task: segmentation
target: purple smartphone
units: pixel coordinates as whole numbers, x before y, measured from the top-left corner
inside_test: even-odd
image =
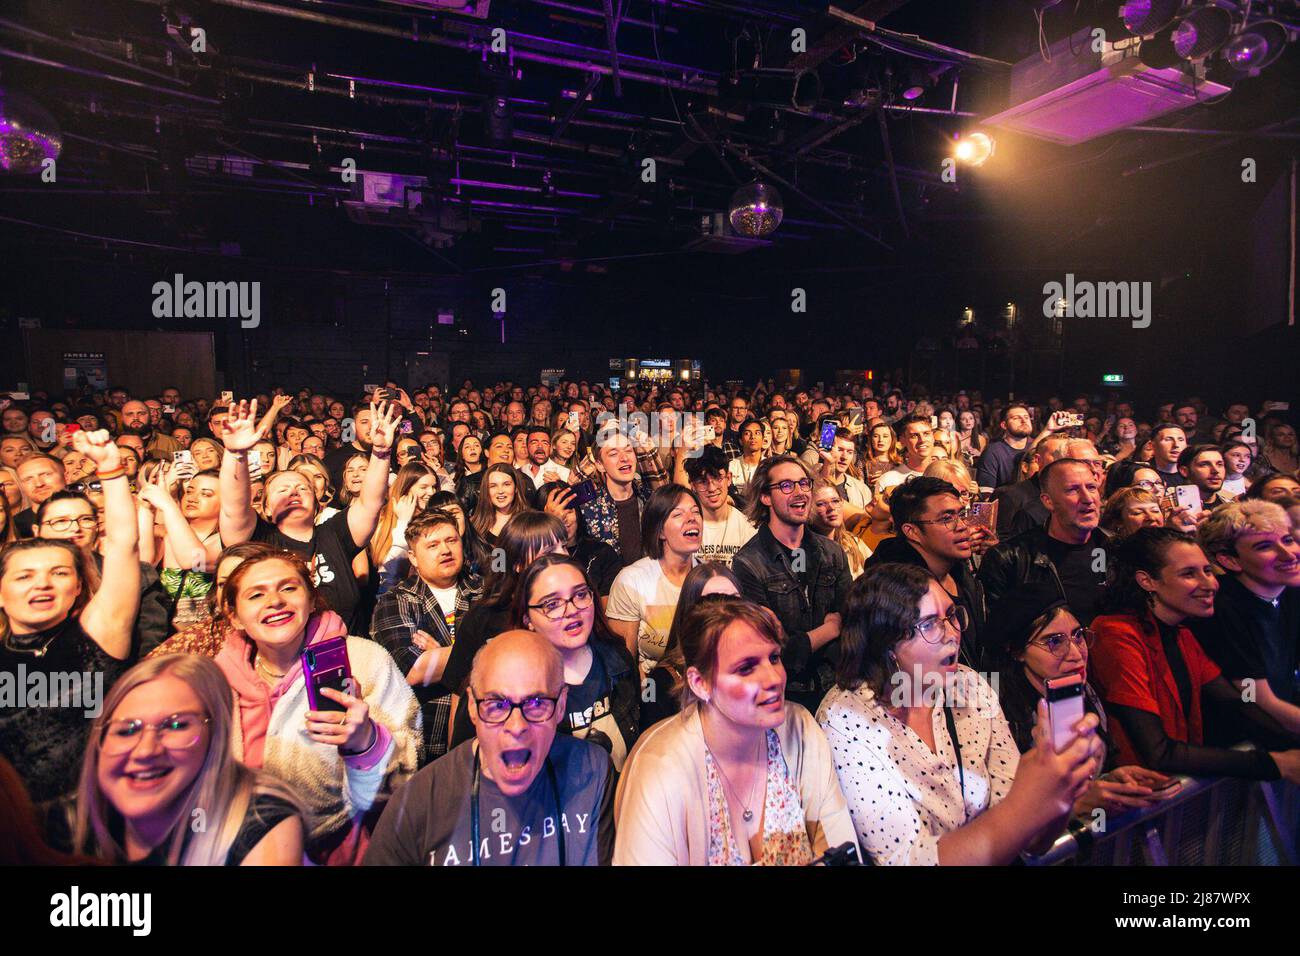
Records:
[[[337,637],[312,644],[303,651],[301,658],[310,710],[319,711],[346,711],[344,705],[322,694],[320,689],[328,687],[345,693],[351,693],[352,682],[345,638]]]

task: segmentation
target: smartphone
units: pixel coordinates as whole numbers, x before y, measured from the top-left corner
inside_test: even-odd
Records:
[[[310,710],[319,711],[346,711],[344,705],[322,694],[321,689],[329,688],[346,693],[352,693],[352,681],[345,637],[334,637],[311,645],[304,650],[301,656],[302,666]]]
[[[381,386],[377,384],[363,384],[363,391],[368,394],[373,394],[378,392],[381,388]]]
[[[81,428],[80,424],[75,422],[71,422],[62,424],[62,430],[65,435],[70,435],[82,429]]]
[[[970,513],[969,524],[984,529],[991,534],[996,534],[998,508],[999,502],[995,500],[975,500],[970,503],[969,507]]]
[[[411,434],[414,430],[414,424],[408,419],[403,419],[398,428],[399,433],[404,434]]]
[[[864,409],[859,406],[849,406],[848,411],[850,415],[850,428],[856,430],[860,430],[863,425]]]
[[[1188,508],[1194,515],[1203,509],[1202,498],[1198,487],[1194,485],[1180,485],[1173,488],[1177,508]]]
[[[234,395],[233,391],[221,391],[220,404],[228,406],[232,405],[234,401]]]
[[[575,433],[579,432],[581,429],[580,413],[576,411],[569,411],[567,418],[567,429]]]
[[[1081,427],[1084,423],[1084,419],[1082,413],[1070,412],[1063,412],[1062,416],[1064,423],[1067,427]]]
[[[1159,794],[1181,786],[1182,780],[1176,776],[1171,775],[1163,783],[1156,785],[1151,788],[1155,793]]]
[[[939,424],[937,416],[930,416],[930,422],[932,429],[937,429]]]
[[[1076,725],[1084,716],[1084,676],[1077,673],[1063,677],[1047,679],[1045,683],[1045,696],[1047,703],[1050,733],[1054,748],[1059,753],[1067,749],[1077,736]]]
[[[833,419],[823,419],[820,425],[819,440],[819,445],[824,451],[829,451],[833,448],[835,439],[836,432],[839,426],[838,420]]]
[[[173,453],[173,467],[178,476],[191,477],[195,472],[195,467],[192,452],[188,450],[178,450]]]
[[[593,502],[598,496],[597,488],[594,482],[590,479],[577,484],[572,487],[576,500],[579,505]]]
[[[702,435],[705,442],[711,442],[715,441],[717,436],[716,429],[710,425],[705,425],[702,430]]]
[[[177,407],[174,405],[164,405],[162,410],[164,414],[172,415],[176,413]]]

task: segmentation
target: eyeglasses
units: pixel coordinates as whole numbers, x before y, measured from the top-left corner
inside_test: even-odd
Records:
[[[542,611],[546,618],[553,621],[562,619],[566,613],[568,605],[572,604],[575,610],[580,611],[593,607],[594,595],[591,589],[586,587],[581,587],[575,591],[567,598],[552,597],[535,604],[527,605],[531,609],[537,609]]]
[[[926,618],[914,625],[914,629],[928,644],[941,644],[945,636],[945,625],[950,625],[956,633],[960,634],[970,626],[970,614],[963,605],[954,604],[946,616],[933,616]]]
[[[911,523],[920,525],[931,524],[939,525],[950,531],[954,531],[959,524],[968,524],[972,517],[972,512],[970,508],[963,508],[958,511],[949,513],[935,519],[914,519]]]
[[[1144,480],[1134,482],[1134,486],[1143,488],[1150,492],[1154,492],[1158,488],[1163,491],[1165,485],[1163,481],[1155,480]]]
[[[519,709],[525,720],[530,723],[544,723],[554,715],[558,698],[539,695],[528,696],[518,703],[507,698],[491,697],[479,699],[475,693],[475,705],[479,718],[485,723],[492,725],[506,724],[515,709]]]
[[[1065,658],[1071,646],[1082,648],[1091,648],[1095,639],[1095,633],[1092,629],[1085,627],[1080,627],[1067,634],[1055,633],[1039,637],[1029,642],[1043,647],[1058,658]]]
[[[98,517],[94,515],[88,515],[75,518],[69,517],[52,519],[42,523],[50,529],[61,532],[70,530],[76,527],[91,529],[98,527]]]
[[[783,494],[788,495],[792,494],[796,487],[801,491],[807,492],[812,488],[812,482],[807,478],[803,478],[798,480],[785,480],[769,484],[767,490],[779,489]]]
[[[122,719],[109,721],[104,728],[101,739],[101,751],[107,755],[121,755],[132,752],[143,737],[145,730],[152,730],[157,733],[164,748],[175,751],[190,749],[197,744],[203,735],[203,728],[211,719],[196,713],[177,713],[156,724],[149,724],[137,719]]]
[[[75,483],[70,486],[70,490],[81,494],[92,493],[98,494],[102,492],[102,484],[99,480],[98,481],[82,482]]]

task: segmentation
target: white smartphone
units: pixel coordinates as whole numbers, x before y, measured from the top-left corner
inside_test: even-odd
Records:
[[[220,404],[227,406],[232,405],[234,400],[233,391],[221,391]]]
[[[1194,485],[1179,485],[1174,488],[1176,504],[1176,508],[1189,508],[1192,514],[1197,514],[1203,509],[1202,498],[1198,487]]]
[[[1084,716],[1084,677],[1077,673],[1065,677],[1048,679],[1044,683],[1051,737],[1055,750],[1059,753],[1068,748],[1077,735],[1076,725]]]
[[[568,414],[567,424],[568,430],[576,433],[580,431],[581,426],[580,421],[580,413],[576,411],[570,411]]]

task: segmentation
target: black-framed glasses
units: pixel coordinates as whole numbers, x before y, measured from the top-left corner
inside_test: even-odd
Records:
[[[935,519],[914,519],[911,523],[921,525],[932,524],[941,526],[953,532],[959,524],[968,524],[972,518],[972,510],[967,507],[954,512],[950,512]]]
[[[210,718],[198,713],[185,712],[174,714],[155,724],[147,723],[139,719],[121,719],[108,721],[104,726],[101,738],[101,751],[107,755],[122,755],[133,751],[148,730],[154,730],[165,749],[176,751],[190,749],[202,739],[204,726],[210,723]]]
[[[946,631],[946,626],[951,626],[958,635],[965,631],[970,625],[970,618],[969,613],[963,605],[954,604],[946,615],[941,617],[936,615],[925,618],[914,625],[914,629],[919,636],[929,644],[942,644]]]
[[[1060,633],[1055,633],[1044,635],[1034,639],[1030,642],[1046,649],[1057,658],[1062,658],[1066,657],[1071,646],[1081,648],[1091,648],[1095,640],[1095,632],[1088,627],[1080,626],[1068,634]]]
[[[792,494],[796,487],[801,491],[806,492],[810,490],[812,486],[811,480],[805,477],[797,480],[785,480],[767,485],[767,490],[779,489],[783,494],[788,495]]]
[[[559,698],[540,695],[532,695],[518,702],[502,697],[488,697],[480,699],[475,693],[475,705],[479,718],[486,724],[499,725],[507,722],[515,709],[519,709],[525,720],[530,723],[545,723],[554,715]]]
[[[567,598],[553,597],[548,598],[536,604],[529,604],[528,608],[540,610],[550,620],[561,620],[567,612],[567,606],[571,603],[576,611],[586,610],[594,605],[594,593],[589,587],[580,587]]]
[[[50,529],[61,532],[71,530],[75,527],[86,529],[93,529],[98,527],[99,520],[96,515],[85,515],[87,516],[57,518],[48,520],[42,523]]]

